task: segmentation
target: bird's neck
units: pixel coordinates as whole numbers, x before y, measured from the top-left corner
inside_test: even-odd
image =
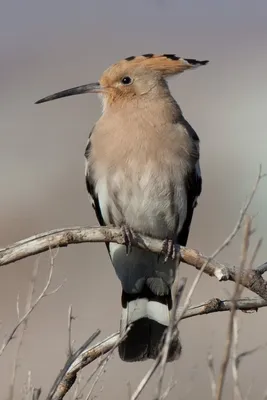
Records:
[[[120,99],[110,104],[105,104],[103,108],[103,117],[116,118],[121,115],[130,119],[138,115],[146,119],[162,121],[172,123],[178,122],[182,117],[182,111],[177,103],[170,93],[165,91],[156,95],[155,92],[126,99]]]

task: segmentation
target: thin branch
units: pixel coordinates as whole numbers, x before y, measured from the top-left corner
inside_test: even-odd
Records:
[[[256,257],[259,251],[262,244],[263,240],[264,239],[260,238],[257,243],[256,245],[250,261],[248,268],[251,270],[252,270]],[[261,267],[262,269],[262,266]],[[258,271],[259,273],[259,270]]]
[[[248,350],[247,350],[241,353],[237,356],[237,365],[239,368],[240,363],[243,359],[244,358],[251,355],[260,350],[265,348],[267,345],[267,343],[265,343]]]
[[[96,385],[103,373],[106,365],[109,360],[114,352],[114,351],[125,338],[127,335],[130,329],[130,327],[128,327],[123,335],[119,337],[115,344],[113,346],[103,359],[100,362],[97,368],[93,373],[91,376],[97,373],[96,377],[92,385],[90,390],[85,399],[85,400],[89,400],[90,397]]]
[[[234,321],[236,310],[236,302],[241,294],[243,288],[240,284],[242,275],[243,274],[248,256],[249,242],[251,234],[251,224],[252,220],[248,217],[246,221],[244,236],[244,239],[242,245],[242,253],[241,260],[236,283],[235,288],[232,299],[232,309],[230,315],[226,342],[225,351],[220,371],[217,388],[216,396],[216,400],[221,400],[222,398],[224,384],[226,376],[227,369],[230,358],[233,339],[234,325]],[[246,272],[249,273],[249,271]]]
[[[178,321],[182,318],[183,314],[188,309],[193,294],[201,278],[201,277],[209,263],[211,263],[217,255],[229,245],[239,231],[247,211],[253,199],[261,179],[263,178],[261,170],[261,165],[259,171],[259,172],[254,186],[247,200],[244,205],[241,209],[239,218],[233,230],[219,247],[205,260],[193,282],[193,283],[185,300],[183,309],[180,314]],[[234,281],[238,282],[238,286],[241,281],[239,276],[240,270],[238,270],[237,275],[235,272],[235,277]]]
[[[32,382],[32,376],[31,371],[28,371],[27,382],[26,382],[23,395],[22,400],[39,400],[39,399],[41,395],[41,388],[37,388],[33,387]]]
[[[261,275],[263,275],[267,270],[267,262],[264,263],[257,268],[258,273]]]
[[[161,351],[159,355],[157,358],[153,363],[151,367],[143,378],[140,382],[134,393],[132,395],[130,400],[137,400],[137,399],[140,395],[150,379],[151,378],[158,367],[161,361],[161,353],[162,355]]]
[[[165,400],[169,395],[172,389],[176,386],[177,382],[178,381],[170,381],[170,382],[167,387],[164,393],[161,395],[160,400]]]
[[[61,400],[70,389],[73,385],[77,377],[77,373],[85,366],[101,355],[99,351],[97,353],[97,345],[89,349],[88,350],[89,345],[93,342],[100,333],[100,330],[98,330],[93,333],[77,351],[68,358],[62,370],[61,370],[51,388],[47,397],[47,400]],[[106,350],[109,351],[110,347]],[[110,341],[108,344],[110,345]]]
[[[39,400],[41,393],[41,388],[33,388],[32,399],[33,400]]]
[[[20,334],[18,340],[15,357],[12,374],[12,378],[10,387],[9,400],[13,400],[14,396],[14,392],[16,383],[16,378],[18,366],[18,360],[21,348],[23,341],[24,334],[27,327],[28,318],[27,318],[21,323],[21,327]],[[37,262],[33,269],[33,270],[30,282],[28,294],[26,302],[25,311],[26,314],[31,307],[34,292],[38,272],[39,264],[38,262]],[[20,320],[20,308],[19,295],[18,293],[16,306],[18,321]]]
[[[161,396],[162,387],[166,366],[169,350],[175,329],[177,326],[176,319],[176,315],[179,303],[186,284],[186,278],[181,278],[177,291],[174,296],[174,300],[173,305],[171,312],[170,318],[169,325],[167,329],[163,347],[162,349],[162,353],[160,365],[160,372],[157,385],[156,392],[155,400],[160,400]],[[178,272],[178,266],[176,270],[176,276]]]
[[[238,326],[237,316],[235,314],[233,324],[233,345],[232,366],[232,372],[234,384],[234,399],[237,400],[243,400],[243,398],[240,386],[239,379],[239,371],[238,352],[237,354],[238,346],[238,341],[239,337]]]
[[[45,286],[40,294],[37,298],[31,305],[25,313],[20,319],[16,325],[8,335],[4,341],[0,350],[0,356],[2,355],[8,345],[14,337],[15,334],[20,326],[27,321],[28,318],[33,311],[41,301],[44,298],[48,296],[57,292],[62,286],[62,285],[58,286],[56,289],[51,292],[48,292],[48,289],[50,286],[52,278],[54,265],[53,258],[51,258],[51,262],[50,267],[48,278],[46,283]]]
[[[262,344],[253,348],[249,350],[246,350],[239,354],[237,352],[238,337],[239,335],[238,331],[237,316],[235,315],[234,323],[233,348],[233,360],[232,367],[234,382],[234,389],[235,399],[244,400],[249,398],[251,396],[249,396],[252,386],[252,382],[250,385],[247,392],[245,397],[242,395],[239,383],[239,369],[241,361],[246,357],[251,355],[260,350],[266,348],[267,343]]]
[[[78,372],[98,358],[110,351],[119,338],[119,332],[116,332],[92,347],[84,347],[82,353],[80,354],[70,362],[69,359],[68,370],[63,369],[61,372],[60,377],[57,381],[54,398],[60,400],[66,395],[75,382]],[[190,307],[183,316],[182,319],[185,319],[206,314],[220,312],[231,311],[232,307],[232,300],[222,300],[215,298],[201,304]],[[246,298],[236,301],[236,310],[248,311],[257,310],[262,307],[267,307],[267,302],[259,298]],[[152,375],[154,372],[154,367],[153,370]]]
[[[74,318],[72,314],[72,305],[70,305],[68,311],[68,357],[72,356],[73,355],[72,342],[72,322]]]
[[[25,395],[26,400],[31,400],[33,392],[32,380],[32,376],[31,371],[28,371],[27,379],[25,387]]]
[[[218,312],[231,311],[233,300],[221,300],[217,298],[212,299],[199,305],[191,306],[184,315],[182,319],[190,318],[196,316]],[[236,301],[236,309],[246,312],[258,311],[258,309],[267,306],[267,302],[260,298],[244,298]]]
[[[214,362],[213,357],[211,353],[209,353],[208,356],[208,369],[210,378],[211,388],[212,395],[212,399],[215,400],[216,396],[216,384],[215,373]]]
[[[83,378],[81,374],[80,373],[77,377],[76,381],[75,390],[73,391],[72,400],[80,400],[82,397],[79,396],[80,385]]]

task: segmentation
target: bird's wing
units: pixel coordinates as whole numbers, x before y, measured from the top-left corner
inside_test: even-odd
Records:
[[[95,184],[92,178],[92,172],[90,167],[91,165],[90,159],[91,155],[91,138],[94,128],[93,128],[90,133],[85,151],[85,160],[86,158],[85,172],[86,186],[91,200],[92,206],[93,207],[97,217],[98,221],[101,226],[105,226],[106,224],[104,220],[102,215],[98,197],[95,191]]]
[[[199,161],[199,138],[197,134],[188,122],[185,120],[182,122],[186,129],[188,134],[194,142],[196,150],[197,156],[195,160],[195,165],[193,169],[188,173],[187,179],[185,183],[186,187],[187,199],[187,215],[185,221],[181,230],[178,235],[178,243],[183,246],[186,246],[193,214],[194,209],[197,205],[197,199],[201,193],[202,187],[202,182],[201,171]]]

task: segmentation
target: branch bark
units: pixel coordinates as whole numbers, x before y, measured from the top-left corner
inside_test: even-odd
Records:
[[[110,227],[75,227],[71,228],[57,229],[39,234],[20,241],[0,250],[0,267],[34,255],[41,253],[53,248],[64,247],[73,244],[93,242],[112,242],[120,244],[125,244],[122,232],[120,228]],[[234,266],[223,264],[215,260],[208,262],[208,257],[197,250],[181,246],[180,251],[181,261],[200,270],[206,262],[204,272],[210,276],[216,277],[220,281],[231,281],[236,282],[239,269]],[[262,266],[251,270],[249,274],[241,274],[239,283],[267,301],[267,282],[263,279],[262,275],[266,270],[266,262]],[[151,252],[157,253],[161,253],[163,241],[142,235],[136,233],[134,240],[133,245]]]
[[[98,358],[112,350],[119,339],[119,332],[116,332],[95,345],[86,347],[82,345],[75,355],[69,358],[66,363],[67,368],[64,367],[59,376],[56,380],[46,400],[62,400],[67,393],[72,387],[76,380],[78,372]],[[182,317],[182,319],[185,319],[201,315],[232,310],[233,301],[229,300],[222,300],[215,298],[204,303],[189,307]],[[235,306],[237,310],[246,311],[256,311],[260,308],[267,306],[267,302],[260,298],[245,298],[236,301],[236,305]],[[148,376],[154,372],[154,367],[153,370],[149,371]]]

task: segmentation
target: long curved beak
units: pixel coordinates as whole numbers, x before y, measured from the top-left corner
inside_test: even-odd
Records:
[[[65,90],[43,98],[34,103],[38,104],[53,100],[64,97],[81,94],[88,93],[99,93],[103,91],[103,89],[100,84],[100,83],[96,82],[98,83],[92,83],[85,85],[80,86]]]

